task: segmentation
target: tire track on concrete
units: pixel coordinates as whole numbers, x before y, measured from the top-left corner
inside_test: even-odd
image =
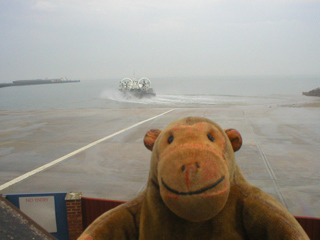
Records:
[[[274,185],[276,192],[280,199],[283,205],[288,209],[288,206],[282,194],[278,183],[277,178],[267,158],[267,157],[261,148],[261,144],[258,139],[254,133],[254,130],[252,125],[249,121],[244,111],[242,111],[245,118],[246,122],[250,127],[253,133],[256,144],[267,170],[274,184]]]

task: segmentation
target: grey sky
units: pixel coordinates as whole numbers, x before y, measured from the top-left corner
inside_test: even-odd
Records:
[[[298,0],[196,0],[158,0],[49,0],[45,1],[27,0],[0,0],[0,82],[9,82],[19,79],[25,79],[65,77],[76,79],[99,79],[131,77],[135,69],[137,77],[221,76],[228,75],[286,75],[307,74],[320,75],[320,1]]]

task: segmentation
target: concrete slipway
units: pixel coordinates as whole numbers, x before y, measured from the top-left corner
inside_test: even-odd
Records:
[[[224,128],[236,128],[242,135],[245,144],[236,154],[236,160],[249,182],[274,196],[286,206],[292,214],[297,216],[320,217],[320,120],[320,107],[244,106],[240,107],[188,108],[173,109],[169,108],[119,109],[97,109],[22,111],[0,111],[0,194],[19,193],[68,192],[82,192],[83,196],[119,200],[130,200],[144,188],[148,177],[150,153],[144,146],[142,142],[145,133],[152,128],[163,128],[169,123],[177,119],[188,116],[199,116],[209,118],[217,122]],[[46,165],[58,159],[56,164]]]

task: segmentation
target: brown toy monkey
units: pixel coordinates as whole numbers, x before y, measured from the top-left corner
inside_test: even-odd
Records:
[[[234,152],[240,149],[242,142],[239,132],[233,129],[222,130],[220,126],[206,118],[188,117],[171,123],[163,130],[149,130],[144,139],[145,146],[152,151],[150,173],[147,187],[141,194],[132,200],[105,213],[95,220],[84,232],[79,239],[85,240],[100,239],[142,239],[146,240],[161,239],[167,240],[172,239],[216,239],[224,239],[228,240],[241,239],[297,240],[309,238],[294,217],[278,202],[273,198],[247,182],[235,161]]]

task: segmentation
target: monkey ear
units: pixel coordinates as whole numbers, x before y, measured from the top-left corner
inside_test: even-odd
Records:
[[[144,144],[148,150],[149,149],[151,151],[153,150],[153,146],[157,138],[161,132],[161,130],[157,129],[153,129],[149,130],[146,134],[144,138]]]
[[[225,132],[227,135],[232,145],[234,152],[238,151],[241,147],[242,145],[242,138],[240,134],[237,130],[233,129],[226,129]]]

